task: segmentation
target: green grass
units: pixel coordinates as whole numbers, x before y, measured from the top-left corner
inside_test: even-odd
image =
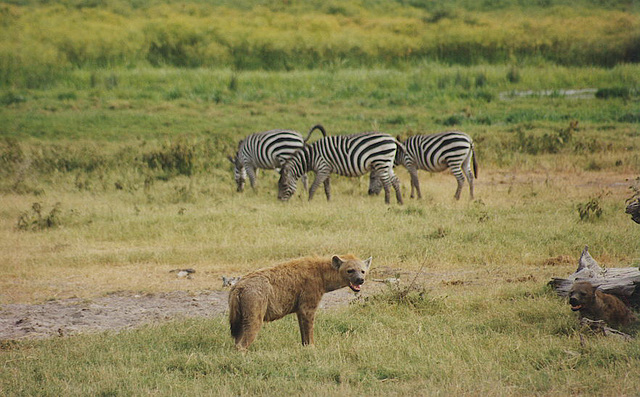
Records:
[[[524,7],[517,1],[485,2],[480,3],[464,1],[444,5],[434,2],[363,1],[346,6],[337,2],[306,2],[246,1],[234,6],[226,2],[166,1],[150,2],[92,1],[27,1],[5,2],[0,7],[0,83],[7,86],[32,88],[48,87],[57,80],[64,80],[74,68],[152,67],[231,68],[235,70],[294,70],[372,67],[402,67],[419,65],[425,61],[459,65],[500,64],[553,64],[583,66],[596,65],[610,67],[627,62],[638,62],[638,33],[640,26],[637,8],[621,1],[603,3],[587,1],[569,3],[563,0],[547,0]],[[108,84],[117,84],[117,80],[110,80]]]
[[[547,290],[529,282],[480,292],[477,288],[449,287],[445,297],[425,295],[410,305],[399,303],[392,294],[338,311],[320,313],[316,326],[316,347],[298,346],[297,326],[294,317],[267,324],[247,354],[234,351],[225,319],[191,320],[116,334],[109,333],[43,341],[5,344],[0,359],[2,367],[0,382],[3,392],[9,395],[184,395],[209,395],[213,389],[217,395],[291,394],[296,395],[365,394],[442,395],[458,394],[513,395],[549,394],[634,394],[640,380],[635,370],[640,364],[640,352],[638,342],[623,342],[594,336],[577,329],[568,308]]]
[[[320,312],[316,328],[317,347],[302,349],[294,317],[267,325],[247,355],[235,352],[224,317],[150,326],[138,330],[37,341],[3,341],[0,346],[0,395],[209,395],[213,389],[224,395],[280,394],[479,394],[502,395],[633,394],[640,387],[638,343],[597,337],[580,330],[568,306],[544,287],[548,280],[572,273],[585,244],[603,266],[639,266],[640,228],[623,212],[630,185],[640,172],[637,94],[640,81],[638,65],[620,65],[610,69],[592,67],[516,66],[493,65],[457,66],[428,63],[405,69],[342,69],[281,72],[159,68],[78,69],[44,89],[10,86],[0,91],[0,304],[33,303],[72,297],[91,299],[117,290],[147,292],[219,289],[221,275],[237,275],[298,256],[350,252],[362,257],[373,256],[373,270],[403,273],[423,270],[425,295],[414,294],[408,303],[399,303],[392,293],[341,310]],[[227,156],[233,153],[239,139],[254,131],[291,127],[303,132],[320,121],[332,135],[377,129],[399,136],[458,128],[474,137],[480,169],[475,201],[469,201],[466,186],[459,203],[452,199],[456,184],[452,175],[420,173],[423,200],[409,200],[409,174],[399,168],[406,203],[403,207],[366,195],[368,178],[332,179],[333,201],[328,204],[321,193],[310,203],[300,191],[288,204],[276,201],[276,172],[260,172],[257,189],[237,194]],[[562,89],[597,89],[602,94],[576,99],[558,94]],[[195,267],[196,277],[178,284],[169,269]],[[553,90],[557,94],[502,97],[502,92]]]

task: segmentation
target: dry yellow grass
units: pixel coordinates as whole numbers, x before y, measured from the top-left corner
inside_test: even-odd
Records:
[[[425,192],[423,200],[407,200],[406,206],[384,205],[382,197],[366,197],[366,179],[341,179],[334,183],[334,200],[328,203],[321,195],[309,203],[303,195],[285,204],[275,200],[275,175],[263,174],[258,191],[241,194],[223,192],[213,196],[197,195],[194,202],[173,204],[144,203],[143,198],[135,195],[56,192],[43,198],[5,195],[0,228],[0,253],[4,262],[0,272],[0,303],[31,303],[71,297],[89,298],[117,291],[157,291],[221,289],[221,275],[238,275],[300,255],[352,252],[359,255],[374,255],[374,266],[388,273],[423,270],[432,285],[460,280],[464,284],[488,286],[531,275],[539,283],[572,272],[576,262],[553,263],[553,258],[560,256],[577,258],[583,245],[588,243],[600,261],[609,266],[630,265],[640,260],[637,244],[640,230],[623,212],[623,203],[628,194],[628,180],[635,176],[604,172],[582,172],[577,174],[529,173],[484,168],[477,184],[477,201],[469,202],[467,190],[458,203],[451,198],[456,183],[451,175],[420,173]],[[43,202],[43,213],[53,207],[51,196],[62,203],[61,226],[41,231],[21,231],[16,229],[17,219],[34,201]],[[604,215],[595,222],[580,222],[576,205],[600,196]],[[170,269],[195,268],[196,272],[191,279],[178,278]],[[408,192],[407,174],[400,170],[405,196]]]

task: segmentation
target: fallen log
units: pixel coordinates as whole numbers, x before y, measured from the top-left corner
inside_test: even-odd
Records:
[[[633,192],[632,196],[625,201],[627,205],[625,209],[625,213],[630,214],[634,222],[640,224],[640,176],[631,184],[630,188]]]
[[[625,213],[630,214],[632,218],[633,221],[639,224],[640,224],[640,197],[636,199],[634,200],[636,201],[630,201],[625,210]]]
[[[613,328],[608,327],[605,322],[601,320],[595,321],[588,318],[582,318],[580,321],[580,325],[584,328],[589,330],[598,335],[608,336],[621,338],[626,341],[630,341],[634,338],[630,335],[620,331]]]
[[[598,264],[588,252],[588,246],[585,247],[578,262],[578,266],[577,271],[566,278],[553,278],[549,283],[555,291],[561,297],[568,297],[570,289],[575,281],[587,281],[601,290],[606,293],[618,296],[624,302],[635,308],[640,308],[640,292],[636,291],[636,287],[640,282],[640,270],[634,267],[620,268],[602,268]]]

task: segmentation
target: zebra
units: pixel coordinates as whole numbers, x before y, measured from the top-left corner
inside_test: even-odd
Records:
[[[457,187],[454,197],[458,201],[466,178],[469,184],[470,198],[473,199],[474,193],[474,177],[477,178],[477,163],[472,139],[465,133],[458,131],[449,131],[435,134],[410,136],[404,143],[407,152],[397,152],[395,160],[395,165],[404,165],[410,173],[411,181],[411,198],[414,198],[414,187],[417,192],[418,198],[421,198],[421,194],[417,172],[418,169],[434,172],[440,172],[449,168],[457,180]],[[371,174],[369,194],[378,194],[383,187],[377,175]],[[473,166],[473,174],[471,170],[471,162]]]
[[[302,148],[310,137],[313,131],[317,129],[326,137],[327,135],[323,126],[319,124],[313,126],[309,131],[305,140],[297,131],[276,129],[252,134],[239,142],[237,153],[235,157],[228,156],[229,161],[234,165],[234,175],[237,186],[237,191],[241,193],[244,189],[246,176],[248,176],[251,187],[255,188],[256,173],[258,168],[265,169],[276,169],[281,168],[285,161],[294,153]],[[304,178],[303,182],[306,187],[306,178]]]
[[[350,135],[324,137],[310,145],[306,145],[285,162],[280,172],[278,199],[284,201],[288,200],[295,192],[297,180],[311,170],[316,173],[315,179],[309,190],[309,201],[313,198],[316,189],[323,183],[327,200],[331,199],[330,188],[330,173],[351,177],[360,176],[370,171],[378,174],[385,191],[385,203],[390,204],[390,186],[394,187],[396,194],[396,198],[399,204],[403,203],[398,179],[393,172],[393,164],[399,142],[395,138],[388,134],[377,132],[364,132]]]

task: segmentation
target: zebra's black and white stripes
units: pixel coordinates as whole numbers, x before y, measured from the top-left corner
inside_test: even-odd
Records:
[[[315,125],[310,130],[306,139],[303,139],[301,135],[296,131],[290,130],[273,130],[251,134],[247,137],[239,142],[236,157],[227,157],[234,165],[234,175],[237,186],[239,192],[243,191],[246,178],[249,177],[251,187],[255,188],[256,169],[275,169],[280,168],[291,155],[302,148],[314,130],[319,129],[325,137],[326,135],[324,128],[320,125]]]
[[[393,171],[393,165],[398,145],[397,140],[390,135],[377,132],[367,132],[358,134],[326,137],[311,144],[296,152],[282,167],[280,174],[278,198],[282,200],[287,200],[295,193],[297,180],[311,170],[316,173],[316,177],[309,190],[309,201],[313,198],[314,193],[320,184],[324,184],[325,194],[330,201],[330,173],[351,177],[360,176],[370,171],[374,172],[378,176],[385,191],[385,202],[390,203],[390,185],[395,189],[397,201],[401,204],[402,200],[399,182]]]
[[[454,197],[458,201],[466,177],[469,184],[470,196],[473,200],[474,190],[474,177],[477,177],[477,166],[472,139],[465,133],[458,131],[450,131],[435,134],[411,136],[403,142],[407,152],[398,153],[395,160],[395,164],[405,166],[410,173],[411,181],[411,197],[414,198],[414,188],[417,192],[418,198],[421,198],[421,194],[417,170],[425,170],[431,172],[439,172],[449,169],[457,179],[457,187]],[[371,175],[369,194],[378,194],[382,187],[376,175]],[[473,172],[470,170],[473,164]]]

